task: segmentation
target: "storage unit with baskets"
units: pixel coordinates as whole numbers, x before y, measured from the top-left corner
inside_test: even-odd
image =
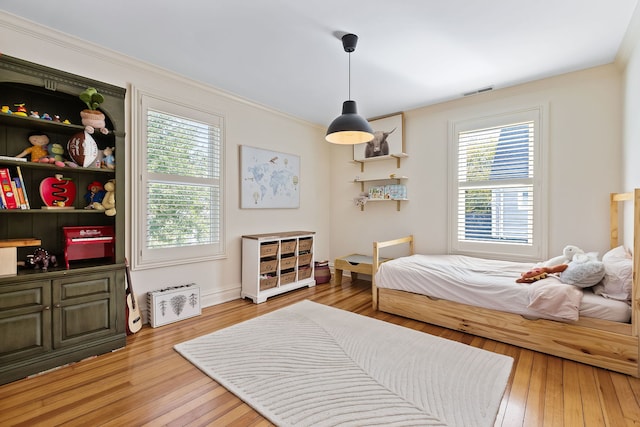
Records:
[[[314,239],[314,232],[304,231],[293,231],[276,233],[249,235],[242,236],[242,285],[241,298],[252,298],[254,303],[262,303],[269,297],[306,286],[315,286],[315,280],[313,276],[314,263],[313,259]]]

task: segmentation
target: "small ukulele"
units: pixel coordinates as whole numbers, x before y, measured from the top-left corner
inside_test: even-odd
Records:
[[[133,334],[139,331],[142,327],[142,318],[140,314],[139,308],[133,288],[130,275],[130,271],[127,259],[125,257],[125,263],[127,283],[126,294],[126,320],[127,334]]]

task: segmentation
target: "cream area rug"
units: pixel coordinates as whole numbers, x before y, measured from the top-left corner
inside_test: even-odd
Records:
[[[493,426],[514,360],[508,357],[385,322],[309,301],[304,301],[175,346],[176,350],[200,369],[278,426]]]

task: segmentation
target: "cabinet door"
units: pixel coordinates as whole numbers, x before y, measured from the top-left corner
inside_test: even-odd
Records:
[[[0,366],[13,360],[24,359],[48,352],[51,348],[51,289],[49,280],[41,280],[0,286]]]
[[[116,288],[115,271],[105,273],[96,273],[53,280],[53,342],[54,348],[58,348],[78,344],[102,337],[112,336],[116,334],[117,328]]]

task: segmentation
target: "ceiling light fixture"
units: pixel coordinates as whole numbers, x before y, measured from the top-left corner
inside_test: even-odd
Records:
[[[341,37],[344,49],[349,55],[349,100],[343,102],[342,115],[338,117],[330,124],[325,137],[328,142],[336,144],[358,144],[371,141],[374,137],[373,130],[368,122],[363,118],[357,114],[357,109],[356,102],[351,99],[351,65],[350,54],[355,50],[358,40],[358,36],[354,34],[346,34]]]

